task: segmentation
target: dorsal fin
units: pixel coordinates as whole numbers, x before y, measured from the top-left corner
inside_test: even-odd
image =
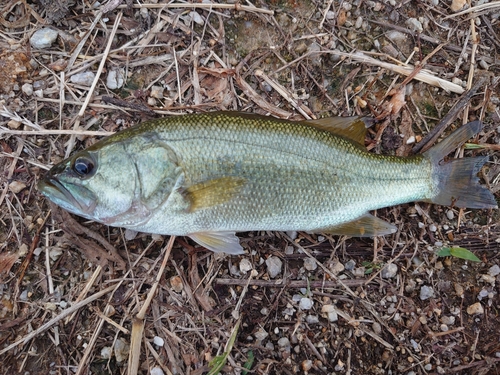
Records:
[[[330,132],[336,135],[339,135],[349,139],[363,146],[366,134],[366,128],[370,126],[371,122],[369,118],[356,116],[350,117],[330,117],[313,120],[304,121],[305,123],[318,129]]]

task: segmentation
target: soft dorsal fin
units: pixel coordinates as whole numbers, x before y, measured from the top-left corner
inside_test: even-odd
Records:
[[[189,202],[189,211],[193,211],[218,205],[228,201],[238,194],[246,183],[246,179],[238,177],[229,176],[214,179],[196,184],[189,187],[184,190],[183,194]]]
[[[339,235],[345,235],[357,237],[371,237],[396,233],[397,228],[391,224],[368,213],[366,213],[357,219],[340,225],[327,228],[318,229],[316,232],[321,232]]]
[[[356,116],[350,117],[330,117],[313,120],[304,121],[305,123],[318,129],[330,132],[336,135],[339,135],[349,139],[363,146],[364,146],[364,142],[366,133],[366,128],[370,126],[371,122],[369,118]]]

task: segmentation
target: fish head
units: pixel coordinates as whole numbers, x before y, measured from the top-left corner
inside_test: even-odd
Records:
[[[135,220],[143,220],[150,214],[148,209],[141,204],[138,194],[137,173],[133,159],[129,157],[122,143],[107,143],[100,147],[93,147],[75,154],[51,168],[45,177],[37,183],[39,191],[53,202],[70,212],[86,218],[110,225],[124,226],[131,221],[135,214]]]

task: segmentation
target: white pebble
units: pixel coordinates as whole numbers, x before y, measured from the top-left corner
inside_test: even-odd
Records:
[[[455,215],[454,214],[453,210],[448,210],[446,213],[447,217],[449,220],[453,220]]]
[[[38,49],[49,48],[55,41],[57,39],[58,33],[56,30],[49,28],[43,28],[38,30],[32,35],[30,39],[30,43],[33,48]]]
[[[415,18],[410,18],[406,20],[405,24],[412,30],[420,33],[423,32],[423,27],[421,22]]]
[[[26,83],[22,85],[21,89],[23,93],[29,96],[31,96],[33,93],[33,85],[29,83]]]
[[[500,274],[500,267],[497,265],[493,265],[493,266],[489,268],[488,273],[491,276],[495,277]]]
[[[360,16],[359,16],[356,21],[355,24],[355,28],[357,29],[361,28],[363,22],[363,18]]]
[[[281,259],[275,256],[272,256],[267,259],[266,260],[267,271],[270,278],[274,278],[280,274],[282,269],[282,263]]]
[[[157,346],[162,347],[164,346],[164,339],[158,336],[155,336],[153,339],[153,343]]]
[[[252,270],[252,263],[246,258],[244,258],[240,261],[239,268],[242,273],[246,273],[251,270]]]
[[[432,232],[436,232],[437,230],[437,228],[435,224],[432,224],[429,226],[429,230]]]
[[[306,322],[309,324],[317,324],[319,323],[319,319],[318,316],[314,315],[307,315],[306,318]]]
[[[260,342],[267,338],[269,336],[268,332],[266,332],[263,328],[259,328],[254,334],[256,340]]]
[[[94,80],[95,76],[96,75],[92,72],[81,72],[83,73],[78,73],[71,76],[70,79],[71,82],[77,84],[84,86],[91,86]]]
[[[391,263],[382,269],[381,273],[381,277],[386,279],[395,277],[398,271],[398,266],[396,265],[397,264]]]
[[[324,305],[321,310],[324,316],[331,322],[336,322],[338,319],[338,315],[334,306],[335,305],[328,304],[330,305]]]
[[[313,271],[317,269],[317,264],[315,259],[310,258],[306,258],[305,260],[304,258],[304,268],[309,271]]]
[[[407,39],[406,34],[405,34],[401,32],[392,30],[393,31],[390,31],[385,34],[387,38],[396,43],[402,43],[406,42]]]
[[[290,342],[288,338],[284,337],[283,337],[278,340],[278,346],[282,348],[286,348],[284,349],[288,351],[290,350]]]
[[[119,88],[123,86],[124,83],[123,72],[115,70],[111,70],[108,74],[106,80],[106,85],[109,89],[114,90]]]
[[[422,300],[426,300],[434,296],[434,291],[432,287],[424,285],[424,286],[421,287],[420,292],[420,299]]]
[[[115,358],[118,363],[123,362],[128,358],[129,350],[130,346],[129,345],[124,339],[120,338],[115,342],[114,350]]]
[[[110,359],[112,354],[112,348],[108,346],[101,348],[101,357],[104,359]]]
[[[406,144],[410,145],[408,144],[411,144],[415,143],[415,136],[411,136],[407,139]]]
[[[150,375],[164,375],[164,374],[163,370],[159,367],[153,367],[150,371]]]
[[[204,20],[203,19],[200,15],[200,14],[194,11],[193,10],[190,14],[192,20],[199,25],[203,25],[204,24]]]
[[[154,86],[151,87],[151,91],[150,96],[157,99],[163,99],[163,87],[154,85]]]
[[[312,300],[309,298],[302,298],[299,303],[299,308],[302,310],[310,310],[313,306],[313,300]]]

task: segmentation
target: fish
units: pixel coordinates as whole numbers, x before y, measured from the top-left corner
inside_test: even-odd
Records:
[[[292,121],[239,112],[210,112],[199,114],[191,114],[151,120],[109,136],[52,167],[38,185],[39,191],[50,200],[69,212],[103,224],[154,234],[186,236],[207,249],[234,255],[245,253],[235,233],[251,231],[300,231],[364,237],[386,235],[397,232],[395,226],[369,213],[376,209],[416,201],[428,202],[446,206],[490,209],[498,207],[494,195],[484,186],[479,184],[478,172],[488,160],[487,156],[469,157],[444,161],[448,154],[481,131],[483,124],[477,120],[464,125],[424,153],[407,157],[381,155],[368,152],[364,144],[367,120],[361,117],[333,117],[316,120]]]

